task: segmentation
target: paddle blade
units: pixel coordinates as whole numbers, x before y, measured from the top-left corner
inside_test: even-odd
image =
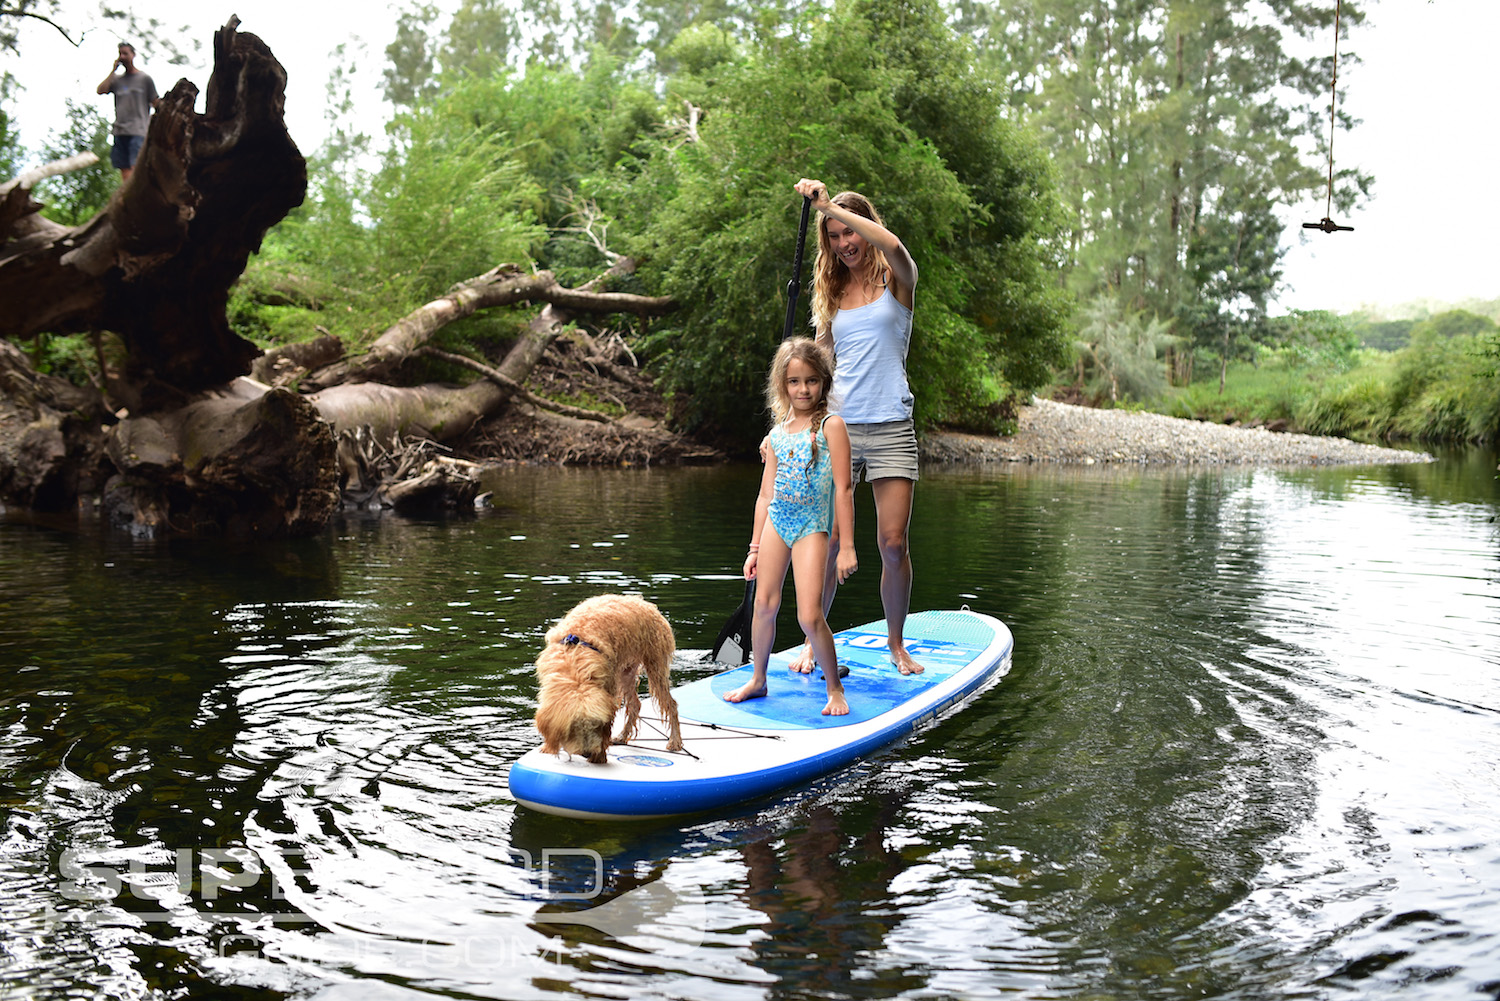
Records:
[[[724,625],[711,651],[711,660],[733,667],[739,667],[749,662],[752,654],[751,635],[755,589],[755,581],[750,580],[746,582],[743,601]]]

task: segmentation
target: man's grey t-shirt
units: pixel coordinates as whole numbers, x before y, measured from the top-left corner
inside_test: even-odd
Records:
[[[115,96],[116,118],[113,128],[113,135],[136,135],[143,136],[147,134],[152,103],[157,100],[158,96],[153,80],[148,74],[138,71],[117,76],[112,83],[109,92]]]

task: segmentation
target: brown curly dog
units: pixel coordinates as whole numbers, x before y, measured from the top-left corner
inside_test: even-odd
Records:
[[[591,763],[605,763],[608,746],[629,741],[635,736],[641,705],[638,690],[640,673],[647,675],[649,690],[669,725],[668,751],[682,750],[676,704],[669,687],[670,665],[676,641],[668,623],[654,604],[634,596],[602,595],[584,600],[567,613],[546,635],[547,645],[535,663],[540,686],[536,725],[543,738],[542,752],[556,754],[564,751],[586,757]],[[612,741],[611,728],[622,699],[627,711],[620,735]]]

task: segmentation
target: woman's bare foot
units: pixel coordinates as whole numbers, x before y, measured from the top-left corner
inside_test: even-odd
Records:
[[[766,681],[753,679],[741,687],[730,692],[725,693],[723,697],[725,701],[736,703],[755,698],[766,697],[768,693],[768,687]]]
[[[891,658],[901,675],[919,674],[924,672],[925,668],[914,660],[904,647],[892,649]]]
[[[802,674],[811,674],[816,666],[815,656],[810,644],[805,643],[798,654],[789,664],[789,670]]]
[[[845,715],[851,712],[843,691],[829,693],[829,701],[822,710],[822,714],[834,716]]]

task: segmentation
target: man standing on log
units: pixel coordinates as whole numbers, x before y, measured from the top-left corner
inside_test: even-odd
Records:
[[[118,54],[107,77],[96,87],[99,95],[114,93],[116,116],[113,128],[114,142],[111,157],[112,165],[120,169],[122,182],[129,177],[146,138],[151,111],[157,105],[159,98],[152,78],[134,66],[135,52],[133,45],[123,42],[118,45]],[[124,72],[117,75],[115,71],[122,67]]]

